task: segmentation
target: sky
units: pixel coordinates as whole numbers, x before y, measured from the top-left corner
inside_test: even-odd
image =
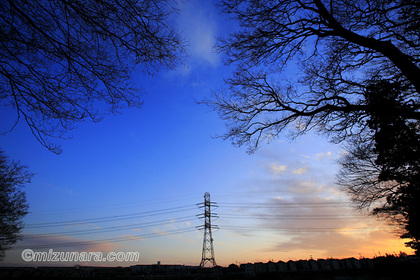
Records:
[[[54,265],[71,266],[77,263],[26,262],[21,259],[22,250],[66,252],[140,252],[140,259],[136,262],[89,262],[77,264],[104,266],[127,266],[137,264],[175,264],[198,265],[201,259],[203,232],[195,228],[204,222],[196,217],[203,211],[196,204],[202,202],[204,193],[209,192],[212,200],[219,206],[213,211],[219,216],[212,221],[219,229],[213,231],[215,258],[219,265],[264,261],[293,260],[315,258],[373,257],[387,253],[414,253],[406,248],[393,229],[384,222],[355,210],[347,196],[335,183],[338,168],[337,161],[343,153],[342,146],[329,143],[325,137],[309,133],[293,141],[282,135],[270,143],[263,143],[260,149],[250,155],[246,153],[246,147],[234,147],[230,142],[214,137],[225,132],[225,123],[205,105],[198,105],[196,101],[210,96],[212,90],[219,89],[232,69],[223,64],[222,54],[213,51],[217,36],[226,35],[235,26],[219,15],[212,1],[185,0],[175,21],[189,43],[189,55],[184,64],[173,70],[160,72],[153,77],[137,74],[132,78],[145,89],[142,109],[128,109],[119,115],[109,115],[97,123],[82,122],[72,133],[71,139],[55,141],[64,148],[61,155],[53,154],[37,142],[26,125],[21,121],[11,133],[0,135],[0,146],[9,157],[26,165],[36,174],[25,189],[30,212],[24,219],[24,239],[15,244],[13,249],[6,252],[6,258],[0,265]],[[3,107],[1,113],[1,131],[6,131],[13,125],[15,118],[13,110]]]

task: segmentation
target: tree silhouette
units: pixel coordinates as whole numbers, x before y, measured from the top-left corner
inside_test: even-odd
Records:
[[[399,112],[411,108],[406,108],[400,95],[402,89],[400,84],[392,84],[386,81],[376,81],[367,87],[366,96],[369,118],[368,124],[370,131],[364,134],[364,140],[360,137],[349,145],[349,153],[340,162],[342,168],[340,172],[338,181],[350,195],[360,209],[374,205],[372,213],[386,218],[400,227],[402,238],[412,238],[407,244],[418,252],[420,239],[419,220],[419,208],[420,194],[419,190],[420,168],[420,146],[419,121],[405,120]]]
[[[253,1],[226,0],[221,3],[221,10],[238,21],[238,31],[219,41],[219,50],[227,54],[226,63],[236,66],[233,75],[226,80],[226,87],[214,92],[214,97],[202,101],[218,112],[227,123],[228,131],[220,137],[231,140],[234,145],[248,145],[251,154],[258,148],[262,140],[270,141],[287,129],[293,138],[311,130],[328,135],[330,140],[336,143],[347,141],[350,147],[348,155],[342,160],[341,183],[345,185],[359,207],[375,206],[374,214],[382,215],[399,222],[405,236],[414,239],[409,245],[418,249],[418,208],[419,202],[418,189],[420,98],[420,4],[413,0],[359,1],[285,0],[271,1],[265,0]]]
[[[23,226],[21,219],[27,214],[28,205],[26,201],[25,194],[22,188],[26,183],[29,183],[33,174],[27,171],[27,167],[22,165],[18,162],[8,160],[4,153],[0,149],[0,260],[4,258],[5,251],[18,240],[21,238],[20,232]]]
[[[248,145],[250,153],[256,150],[261,140],[271,140],[288,127],[293,137],[312,129],[328,134],[334,142],[340,142],[353,135],[357,135],[367,127],[368,110],[364,96],[365,89],[372,80],[384,79],[393,82],[400,82],[404,90],[402,97],[410,110],[398,112],[408,119],[420,119],[418,96],[420,89],[420,46],[419,42],[420,32],[418,25],[420,7],[416,1],[326,1],[317,0],[297,1],[293,0],[273,1],[240,1],[232,0],[221,3],[222,11],[236,19],[239,25],[239,31],[220,41],[219,49],[227,54],[226,63],[236,65],[235,73],[226,80],[227,87],[215,92],[213,97],[203,101],[219,113],[221,117],[227,121],[228,131],[222,137],[230,140],[236,145]]]
[[[51,142],[52,138],[65,137],[67,132],[75,127],[75,123],[88,119],[95,122],[100,120],[105,113],[117,113],[124,107],[140,107],[141,103],[138,91],[130,80],[132,70],[137,69],[149,74],[153,73],[161,67],[173,68],[179,61],[183,53],[183,43],[178,33],[168,21],[169,16],[173,11],[170,1],[160,0],[106,0],[102,1],[84,0],[35,0],[31,1],[19,0],[6,0],[0,2],[0,102],[15,109],[17,116],[15,125],[22,119],[28,124],[33,134],[41,144],[56,153],[61,153],[60,147]]]

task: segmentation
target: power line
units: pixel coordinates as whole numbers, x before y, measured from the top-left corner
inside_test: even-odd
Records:
[[[72,236],[77,235],[94,234],[103,233],[133,229],[140,227],[144,228],[148,227],[166,225],[171,225],[177,222],[178,223],[195,220],[196,216],[194,215],[186,216],[177,218],[173,218],[168,223],[168,219],[158,221],[141,223],[132,224],[120,226],[114,226],[97,229],[91,229],[79,230],[67,231],[48,233],[43,233],[42,235],[38,235],[32,234],[24,235],[24,239],[43,238],[47,236],[54,236],[61,235]]]
[[[258,203],[260,202],[249,203],[243,202],[245,203],[237,202],[225,202],[217,203],[225,208],[241,208],[239,207],[249,208],[302,208],[300,207],[313,208],[344,207],[352,207],[351,203],[345,202],[336,202],[330,201],[332,202],[264,202]]]
[[[156,210],[125,214],[82,219],[28,224],[25,228],[33,229],[65,226],[82,225],[109,222],[178,213],[186,211],[197,210],[197,205],[186,205]],[[65,236],[71,236],[93,234],[98,234],[133,229],[139,227],[163,226],[182,222],[191,221],[195,216],[189,215],[176,218],[169,222],[167,219],[140,223],[135,223],[117,226],[110,226],[97,229],[84,229],[68,231],[54,232],[38,235],[29,235],[25,236],[24,240],[35,238]],[[332,202],[278,202],[260,203],[224,202],[220,203],[221,207],[229,209],[235,208],[253,209],[265,209],[269,210],[273,213],[273,209],[278,208],[308,208],[347,207],[349,204],[345,202],[330,201]],[[361,219],[370,217],[364,217],[349,215],[325,214],[314,214],[310,215],[298,214],[283,214],[279,215],[273,214],[244,213],[238,214],[228,212],[220,215],[222,219],[224,218],[241,219],[266,220],[285,220],[289,219],[298,220],[323,220],[346,219]],[[191,232],[195,231],[194,227],[189,227],[157,233],[151,233],[139,235],[132,235],[129,237],[119,237],[89,241],[83,241],[65,242],[53,244],[36,245],[32,246],[35,249],[58,247],[64,247],[88,245],[107,242],[121,242],[136,239],[143,239]],[[316,228],[307,227],[291,228],[265,228],[249,226],[237,226],[230,224],[220,227],[223,229],[245,231],[271,231],[304,232],[331,232],[336,231],[357,232],[376,229],[379,228],[360,228],[346,229],[334,227]],[[208,197],[208,202],[201,203],[202,207],[215,206]],[[207,232],[208,237],[207,241],[212,243],[211,232]],[[210,216],[215,218],[214,213],[207,209]],[[209,218],[205,211],[203,218]],[[211,226],[210,220],[206,223]],[[205,248],[203,244],[203,253]],[[203,228],[205,229],[206,222]]]
[[[181,206],[158,210],[149,211],[134,213],[119,215],[100,217],[87,219],[83,219],[63,221],[48,222],[42,223],[37,223],[27,224],[25,228],[37,228],[46,227],[74,225],[79,224],[87,224],[97,222],[108,222],[118,220],[123,220],[137,218],[144,216],[152,216],[175,213],[183,211],[196,210],[195,205],[184,205],[186,206]],[[284,208],[292,208],[304,206],[313,207],[329,207],[344,206],[342,202],[311,202],[289,203],[284,202],[280,203],[252,203],[224,202],[219,204],[223,205],[223,208],[238,208],[239,206],[243,206],[247,208]]]
[[[362,231],[381,230],[387,230],[384,228],[366,228],[368,227],[360,228],[352,228],[322,227],[317,228],[313,227],[300,227],[292,228],[288,227],[274,228],[264,228],[253,226],[245,226],[225,225],[221,225],[220,228],[223,229],[229,229],[236,230],[245,231],[249,232],[249,230],[258,231],[274,231],[279,232],[277,231],[294,232],[336,232],[340,231],[349,232],[358,232]]]
[[[306,220],[319,219],[323,220],[336,219],[368,219],[371,217],[363,217],[348,215],[338,215],[330,214],[332,215],[327,214],[321,215],[323,214],[311,215],[301,215],[297,214],[285,215],[279,215],[257,214],[219,214],[219,217],[231,218],[240,219],[262,219],[267,220],[274,219],[272,220],[293,219],[301,219]]]
[[[105,204],[101,203],[100,205],[93,206],[72,208],[62,209],[54,209],[53,212],[49,210],[29,211],[28,215],[50,215],[68,213],[82,212],[86,212],[90,210],[96,210],[107,209],[105,210],[114,209],[125,208],[142,205],[141,206],[152,204],[156,205],[159,202],[169,202],[174,200],[174,197],[163,198],[149,199],[141,201],[141,200],[121,202],[115,203],[109,203]],[[184,193],[175,199],[179,201],[196,197],[201,193],[190,193],[186,195]]]
[[[90,241],[83,241],[73,242],[59,243],[51,244],[35,245],[31,246],[31,249],[56,248],[61,247],[71,247],[87,245],[91,245],[109,242],[120,242],[127,241],[135,239],[141,240],[142,239],[152,238],[162,236],[172,235],[177,234],[196,231],[196,227],[189,227],[187,228],[179,229],[168,231],[158,233],[154,233],[141,235],[132,235],[128,237],[124,237],[105,239]],[[13,248],[20,249],[27,248],[27,245],[23,246],[16,246]]]
[[[182,206],[169,208],[160,210],[156,210],[129,214],[119,215],[86,219],[63,221],[50,222],[42,223],[28,224],[24,227],[29,228],[41,228],[45,227],[66,226],[73,225],[88,224],[100,222],[107,222],[131,219],[147,216],[147,217],[160,215],[169,214],[180,212],[193,210],[197,209],[195,205],[190,205],[186,206]]]

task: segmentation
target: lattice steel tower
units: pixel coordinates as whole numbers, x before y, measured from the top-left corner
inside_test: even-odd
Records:
[[[211,218],[217,218],[216,213],[212,213],[211,208],[218,207],[215,202],[210,202],[210,194],[206,192],[204,195],[204,202],[197,204],[200,208],[204,208],[204,213],[197,215],[200,219],[204,219],[204,224],[196,228],[200,229],[204,229],[204,236],[203,241],[202,256],[200,264],[200,267],[205,267],[208,263],[210,268],[216,266],[216,260],[215,262],[213,243],[212,233],[212,229],[218,229],[217,225],[212,225]]]

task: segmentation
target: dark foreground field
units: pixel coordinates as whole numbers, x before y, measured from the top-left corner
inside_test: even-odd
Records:
[[[0,267],[0,279],[28,279],[32,280],[43,279],[58,279],[62,280],[79,279],[119,279],[124,280],[133,279],[156,280],[172,279],[199,280],[211,279],[224,280],[247,279],[251,280],[276,279],[292,280],[296,279],[343,280],[389,280],[393,279],[410,280],[418,280],[420,276],[420,260],[417,256],[400,257],[390,255],[371,259],[363,259],[357,260],[353,258],[339,260],[335,259],[321,260],[304,260],[284,262],[252,263],[243,264],[239,266],[233,264],[228,267],[202,268],[192,266],[172,265],[139,265],[128,267],[86,267],[82,266],[70,267]]]

